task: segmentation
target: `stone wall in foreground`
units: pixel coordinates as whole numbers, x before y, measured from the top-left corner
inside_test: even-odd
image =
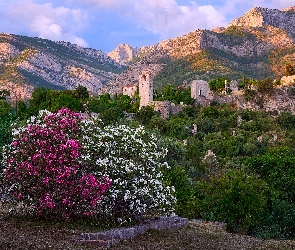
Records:
[[[103,232],[93,233],[83,233],[77,238],[74,240],[83,243],[89,243],[94,244],[101,247],[110,247],[110,246],[118,243],[122,240],[135,237],[140,234],[144,233],[150,229],[163,230],[167,229],[178,228],[187,226],[188,222],[188,218],[181,218],[177,216],[171,216],[167,217],[162,217],[155,219],[150,219],[145,221],[141,224],[130,227],[124,228],[117,228]]]

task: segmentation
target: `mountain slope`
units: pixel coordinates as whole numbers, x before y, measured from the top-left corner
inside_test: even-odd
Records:
[[[282,77],[284,66],[288,63],[295,65],[295,7],[282,10],[262,8],[258,7],[252,9],[239,18],[233,20],[227,28],[218,28],[211,31],[207,30],[197,30],[181,37],[175,38],[161,42],[153,46],[137,48],[128,48],[135,56],[129,59],[132,63],[127,71],[123,73],[103,87],[99,92],[120,92],[122,86],[130,85],[136,83],[137,76],[142,69],[150,69],[154,78],[154,87],[159,88],[169,83],[176,85],[189,84],[192,79],[201,79],[208,80],[217,77],[227,77],[233,79],[241,78],[245,76],[251,78]],[[113,56],[116,54],[114,50],[111,56],[120,63],[119,56]]]
[[[2,88],[9,88],[16,95],[20,95],[20,98],[28,97],[35,86],[43,86],[55,89],[73,89],[80,85],[87,87],[91,91],[96,92],[107,82],[112,79],[125,69],[124,67],[117,63],[112,59],[101,51],[88,48],[84,48],[77,45],[64,42],[54,42],[49,40],[15,35],[1,34],[0,35],[0,84]]]

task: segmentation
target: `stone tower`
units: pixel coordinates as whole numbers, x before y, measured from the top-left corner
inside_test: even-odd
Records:
[[[140,108],[144,106],[150,105],[148,104],[153,101],[153,81],[151,80],[150,73],[148,70],[143,70],[139,76],[139,88],[140,104]]]
[[[191,97],[196,100],[197,100],[203,97],[204,98],[208,99],[210,90],[208,82],[207,82],[203,80],[193,80],[191,84]]]

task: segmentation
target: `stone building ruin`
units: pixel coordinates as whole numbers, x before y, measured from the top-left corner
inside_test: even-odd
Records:
[[[148,70],[144,70],[139,76],[139,88],[140,104],[140,108],[145,106],[149,106],[153,107],[154,110],[159,112],[161,117],[166,119],[169,115],[173,115],[178,113],[182,111],[184,107],[183,105],[174,105],[176,104],[169,102],[171,101],[153,101],[153,82],[151,78],[150,73]]]
[[[143,70],[139,76],[139,85],[140,103],[140,108],[144,106],[148,106],[151,101],[152,103],[153,99],[153,82],[150,76],[150,72],[147,70]]]
[[[213,93],[210,89],[209,86],[208,82],[203,80],[193,80],[191,84],[191,97],[198,103],[202,105],[208,105],[213,98],[214,98]]]

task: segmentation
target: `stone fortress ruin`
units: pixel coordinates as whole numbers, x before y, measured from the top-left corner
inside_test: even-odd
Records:
[[[208,106],[212,101],[216,101],[220,103],[232,103],[243,109],[248,108],[256,110],[260,109],[257,104],[245,101],[242,97],[243,95],[243,90],[239,90],[238,86],[238,82],[234,80],[230,82],[225,81],[225,89],[221,96],[210,90],[208,82],[203,80],[193,80],[191,83],[191,96],[195,101],[195,105]],[[175,115],[183,110],[185,106],[181,104],[177,105],[168,101],[153,101],[153,82],[150,70],[143,70],[139,75],[139,86],[134,85],[123,87],[123,93],[132,97],[139,91],[140,101],[140,108],[146,106],[150,106],[160,113],[161,117],[166,118],[171,115]],[[286,95],[285,99],[273,97],[275,98],[266,96],[264,103],[264,110],[267,111],[277,110],[278,112],[288,110],[295,114],[294,108],[295,106],[295,101],[293,97],[288,96],[288,86],[295,83],[295,75],[290,77],[283,77],[281,80],[281,86],[276,87],[280,93]]]
[[[151,74],[149,70],[143,70],[139,76],[139,83],[138,88],[140,99],[140,108],[146,106],[153,106],[154,110],[160,113],[161,117],[166,118],[170,115],[174,115],[182,111],[185,106],[181,104],[177,105],[168,101],[153,101],[153,81],[151,77]],[[203,80],[194,80],[191,84],[191,96],[195,101],[195,103],[204,106],[210,105],[210,102],[214,100],[215,98],[213,91],[210,90],[208,82]],[[132,85],[130,86],[125,86],[122,90],[124,95],[127,95],[131,97],[135,95],[137,91],[137,85]],[[232,89],[237,89],[237,82],[233,80],[228,87]]]
[[[148,106],[148,105],[154,108],[154,110],[159,112],[161,116],[161,117],[166,118],[170,115],[176,114],[183,110],[184,106],[182,105],[174,105],[176,104],[169,102],[171,101],[153,101],[153,82],[150,76],[150,72],[147,70],[143,70],[139,76],[139,88],[140,104],[140,108],[144,106]]]

